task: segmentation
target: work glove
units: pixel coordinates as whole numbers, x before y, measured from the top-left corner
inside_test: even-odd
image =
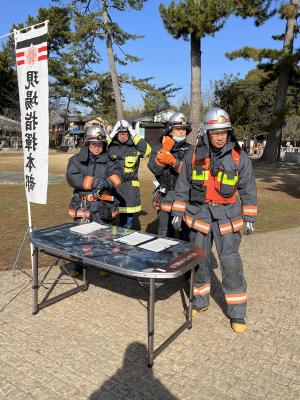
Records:
[[[136,137],[136,134],[130,125],[128,128],[129,133],[132,139],[133,138],[134,138],[135,135]]]
[[[182,229],[181,224],[182,226],[182,217],[176,216],[174,216],[172,220],[172,225],[175,230],[180,232]]]
[[[129,134],[132,138],[136,135],[135,134],[129,123],[125,120],[118,120],[109,135],[110,138],[112,139],[116,136],[118,132],[122,131],[122,129],[129,132]]]
[[[118,125],[117,127],[118,122],[117,122],[109,134],[110,135],[108,135],[111,140],[113,140],[116,135],[118,131]]]
[[[110,188],[110,186],[107,180],[98,180],[98,183],[96,187],[95,186],[95,191],[94,195],[95,197],[99,197],[103,191],[111,189]]]
[[[110,185],[107,179],[101,179],[97,177],[94,177],[92,183],[92,189],[94,189],[98,190],[105,189],[105,190],[110,189]]]
[[[170,152],[173,147],[174,147],[175,141],[169,136],[164,136],[162,140],[162,148],[165,150]]]
[[[247,236],[251,234],[252,234],[252,233],[254,230],[253,224],[250,222],[245,222],[244,225],[243,234]]]
[[[174,166],[176,163],[176,158],[168,151],[162,148],[157,154],[157,158],[158,162],[168,165]]]

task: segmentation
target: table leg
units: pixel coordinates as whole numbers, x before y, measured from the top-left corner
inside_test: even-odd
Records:
[[[83,267],[83,277],[84,291],[88,290],[88,286],[87,273],[87,268],[85,264]]]
[[[34,246],[33,247],[33,252],[32,281],[32,313],[33,315],[37,314],[39,310],[38,299],[38,291],[39,287],[38,284],[38,248]]]
[[[148,309],[147,307],[148,314],[148,366],[150,369],[153,365],[153,363],[154,355],[153,357],[154,347],[154,316],[155,294],[155,280],[154,278],[150,278],[150,289],[148,301]]]
[[[188,311],[188,329],[191,329],[192,327],[192,308],[193,292],[195,276],[195,267],[193,267],[191,271],[190,284],[189,298]]]

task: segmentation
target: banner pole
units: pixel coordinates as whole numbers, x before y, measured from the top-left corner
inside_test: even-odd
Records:
[[[33,230],[32,223],[31,210],[30,203],[30,202],[27,198],[27,204],[28,218],[28,222],[29,228],[28,226],[29,232],[29,239],[31,234]],[[30,240],[30,255],[31,259],[32,275],[33,277],[33,255],[34,247]]]

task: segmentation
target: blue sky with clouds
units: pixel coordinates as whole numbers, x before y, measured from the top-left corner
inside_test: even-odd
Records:
[[[161,0],[148,0],[142,11],[115,12],[113,16],[123,29],[136,34],[143,34],[145,38],[126,43],[126,52],[143,58],[142,62],[129,64],[125,67],[118,67],[118,71],[127,73],[140,78],[153,76],[153,82],[160,86],[170,83],[183,88],[174,99],[174,103],[179,103],[185,98],[189,98],[190,64],[190,48],[189,43],[181,39],[175,40],[164,28],[158,9]],[[202,42],[202,91],[209,91],[211,82],[222,77],[224,73],[240,74],[242,78],[256,65],[252,62],[239,59],[232,61],[226,60],[225,52],[232,51],[244,46],[267,47],[282,47],[281,42],[272,40],[272,35],[284,32],[285,26],[284,22],[275,17],[271,19],[261,27],[257,28],[251,19],[245,20],[232,16],[225,24],[224,28],[213,37],[205,37]],[[39,7],[47,7],[52,2],[48,0],[4,0],[1,8],[0,25],[0,36],[8,33],[11,26],[14,22],[24,22],[28,14],[35,15]],[[137,106],[142,104],[142,100],[139,94],[133,88],[127,87],[125,90],[126,106]],[[100,68],[103,72],[107,70],[106,54],[103,42],[99,44],[99,50],[103,57],[103,61]],[[165,4],[169,4],[169,0],[164,0]],[[299,48],[299,38],[297,44]]]

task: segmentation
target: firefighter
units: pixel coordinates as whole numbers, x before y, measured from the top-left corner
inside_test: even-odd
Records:
[[[174,230],[171,223],[172,219],[171,213],[172,207],[172,203],[174,199],[174,191],[176,182],[182,167],[183,160],[188,150],[192,148],[192,145],[186,142],[186,136],[191,132],[191,127],[184,114],[175,111],[169,119],[166,125],[166,129],[162,140],[162,144],[158,145],[153,151],[151,155],[148,167],[155,176],[158,183],[159,184],[154,192],[153,207],[157,210],[158,216],[158,234],[164,237],[174,237]],[[188,230],[184,223],[179,237],[187,241]]]
[[[126,120],[118,120],[108,137],[108,142],[109,144],[108,151],[110,158],[118,162],[122,171],[122,182],[117,189],[118,198],[120,202],[119,207],[120,217],[120,225],[125,228],[133,228],[135,217],[137,219],[141,209],[140,186],[138,175],[138,171],[140,162],[140,158],[147,158],[151,152],[151,147],[145,140],[137,135]]]
[[[206,255],[196,271],[193,304],[193,316],[197,316],[202,311],[206,310],[209,304],[210,286],[210,275],[209,262],[213,239],[216,246],[222,273],[222,288],[226,299],[228,316],[233,330],[238,333],[243,333],[246,329],[246,321],[247,290],[239,248],[242,230],[247,235],[252,233],[257,212],[256,199],[256,184],[251,162],[246,153],[241,150],[235,137],[228,113],[220,108],[213,108],[204,116],[204,131],[200,137],[193,153],[190,153],[184,164],[175,189],[175,198],[172,211],[174,228],[180,228],[182,219],[192,229],[194,245],[205,249]]]
[[[96,222],[101,223],[112,223],[115,218],[118,214],[118,203],[114,194],[114,189],[121,184],[121,172],[118,163],[110,159],[106,150],[107,145],[105,132],[102,127],[96,126],[92,126],[87,129],[84,140],[84,144],[79,153],[71,157],[68,164],[66,176],[70,186],[74,188],[73,195],[70,203],[69,214],[78,223]],[[69,271],[71,276],[77,276],[82,272],[82,268],[79,264],[75,264],[72,270]],[[102,272],[101,276],[107,275]]]

